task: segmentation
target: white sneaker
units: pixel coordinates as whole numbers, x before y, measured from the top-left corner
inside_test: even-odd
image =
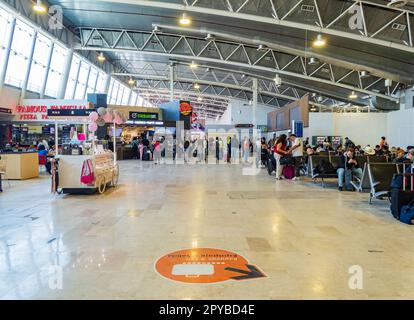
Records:
[[[298,181],[301,179],[299,177],[296,177],[292,178],[292,181]]]

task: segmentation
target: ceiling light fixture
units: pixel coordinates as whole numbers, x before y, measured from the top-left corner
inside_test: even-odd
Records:
[[[37,0],[35,5],[33,7],[34,11],[35,11],[39,13],[44,13],[46,12],[46,8],[43,4],[41,0]]]
[[[154,26],[153,28],[153,32],[156,33],[157,33],[161,32],[161,28],[158,26]]]
[[[106,58],[103,54],[103,52],[101,52],[98,56],[98,58],[97,56],[98,61],[103,62],[107,59]]]
[[[192,69],[194,69],[198,68],[198,64],[197,64],[194,62],[193,61],[190,65],[191,70]]]
[[[258,50],[256,51],[263,52],[267,50],[267,47],[265,45],[261,44],[260,44],[257,49]]]
[[[363,78],[368,78],[370,75],[368,71],[364,70],[362,71],[360,71],[360,77]]]
[[[274,82],[277,88],[278,87],[282,85],[282,80],[278,74],[277,74],[275,78],[274,77]]]
[[[314,42],[313,43],[314,47],[324,47],[326,45],[326,41],[321,34],[318,34]]]
[[[135,84],[135,82],[131,77],[128,82],[131,86]]]
[[[214,35],[213,35],[209,33],[209,35],[208,33],[205,39],[207,41],[211,41],[215,40],[215,39]]]
[[[180,25],[185,26],[190,26],[191,24],[191,18],[187,16],[186,12],[185,14],[184,12],[179,20]]]
[[[202,100],[202,97],[198,97],[197,100],[198,102],[202,102],[203,98]]]
[[[354,92],[356,91],[352,91],[350,95],[349,94],[349,99],[357,99],[358,97],[358,95]]]
[[[312,56],[309,60],[308,65],[316,65],[320,62],[319,61],[317,58],[313,57]]]
[[[194,84],[194,89],[198,90],[199,88],[200,90],[200,85],[197,83]]]

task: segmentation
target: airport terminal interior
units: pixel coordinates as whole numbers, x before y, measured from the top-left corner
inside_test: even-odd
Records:
[[[414,0],[93,0],[0,0],[0,300],[116,300],[341,300],[414,299],[414,77]]]

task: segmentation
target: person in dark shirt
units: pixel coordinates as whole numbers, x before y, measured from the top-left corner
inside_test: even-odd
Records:
[[[343,191],[344,188],[345,176],[349,174],[349,175],[359,177],[357,178],[362,179],[363,172],[359,165],[357,160],[352,149],[349,149],[344,155],[340,156],[338,163],[337,171],[338,177],[338,187],[339,191]]]

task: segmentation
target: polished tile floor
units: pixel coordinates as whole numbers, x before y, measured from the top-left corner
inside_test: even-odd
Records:
[[[137,161],[121,162],[120,186],[101,196],[51,195],[49,177],[22,182],[12,182],[0,196],[0,298],[5,299],[280,299],[351,299],[414,298],[414,229],[391,219],[386,202],[378,201],[369,207],[367,194],[338,193],[334,187],[325,189],[308,181],[276,181],[263,170],[259,175],[243,175],[242,166],[212,165],[197,165],[157,166]],[[166,279],[154,272],[154,264],[158,258],[172,251],[197,247],[221,248],[239,253],[266,273],[268,277],[244,282],[231,281],[207,285],[178,283]],[[363,271],[363,290],[352,290],[349,286],[349,267],[359,265]],[[55,290],[52,270],[55,265],[62,267],[62,287]]]

